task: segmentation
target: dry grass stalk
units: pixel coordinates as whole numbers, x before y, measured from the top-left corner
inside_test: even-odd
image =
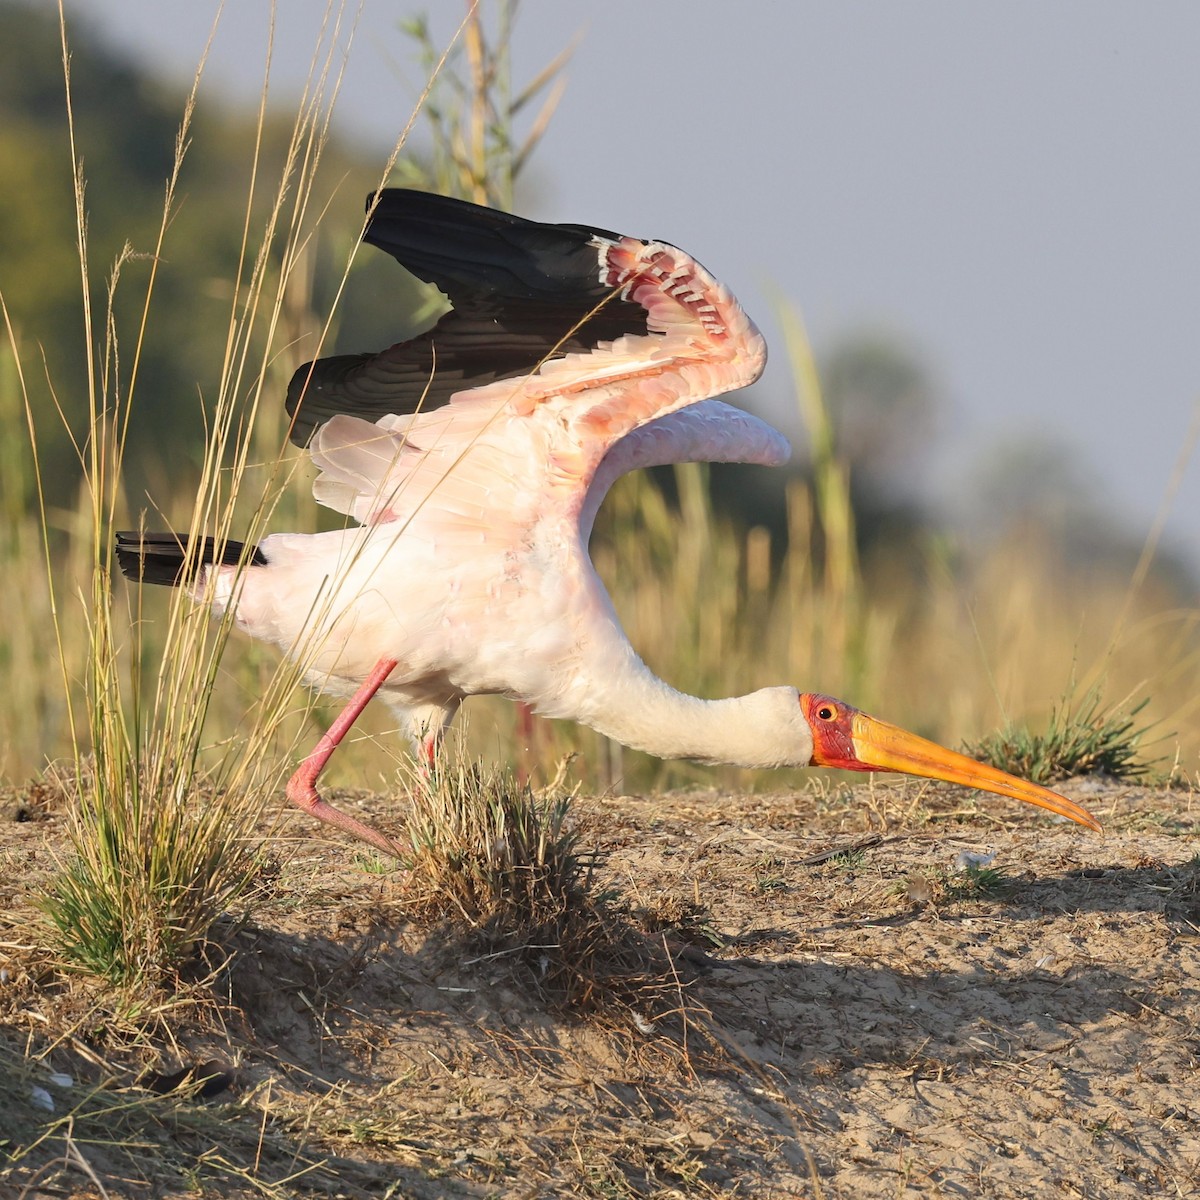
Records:
[[[127,666],[121,630],[126,627],[112,589],[111,530],[128,519],[120,480],[142,349],[149,334],[157,268],[169,250],[170,227],[203,67],[202,58],[182,119],[132,352],[126,356],[113,305],[130,249],[119,258],[109,277],[106,310],[97,317],[92,313],[84,180],[80,156],[74,149],[77,240],[89,343],[88,428],[76,441],[84,471],[90,569],[82,605],[87,639],[86,721],[77,721],[68,698],[79,800],[74,812],[76,855],[46,901],[64,953],[76,963],[121,983],[148,981],[179,964],[204,935],[211,921],[246,887],[253,861],[244,848],[263,800],[273,790],[279,768],[271,747],[290,705],[300,667],[287,661],[276,668],[253,708],[244,744],[205,762],[206,726],[231,619],[213,623],[182,589],[168,597],[158,660],[144,689],[140,641],[135,635]],[[275,395],[279,331],[314,223],[309,210],[338,86],[332,70],[340,9],[314,54],[310,83],[291,132],[273,194],[260,203],[256,169],[246,208],[241,265],[235,278],[225,361],[221,364],[200,476],[184,527],[194,547],[203,533],[222,543],[248,526],[248,545],[262,532],[295,461],[284,456],[280,439],[261,488],[249,475],[259,405]],[[66,20],[61,22],[68,119],[75,147]],[[145,618],[140,588],[133,593],[132,629],[140,631]],[[261,147],[266,112],[265,87],[259,130]],[[201,787],[209,788],[207,803],[196,803]],[[60,646],[67,644],[55,609]]]

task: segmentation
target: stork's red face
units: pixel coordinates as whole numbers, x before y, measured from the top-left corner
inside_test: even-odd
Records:
[[[801,708],[812,732],[814,749],[811,765],[853,770],[901,772],[976,788],[1035,804],[1102,833],[1100,824],[1087,810],[1056,793],[966,757],[864,713],[840,701],[824,695],[807,693],[800,695]]]

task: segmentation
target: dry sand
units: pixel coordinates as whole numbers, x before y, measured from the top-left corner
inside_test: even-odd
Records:
[[[1179,1197],[1200,1194],[1200,882],[1196,794],[1077,780],[1062,789],[1097,812],[1109,831],[1102,838],[1010,802],[913,784],[755,796],[696,793],[577,800],[574,809],[584,844],[603,852],[596,882],[648,943],[669,948],[642,1012],[565,1013],[537,987],[537,953],[522,972],[464,932],[418,919],[400,872],[373,872],[356,850],[289,816],[272,872],[242,927],[224,926],[213,961],[234,955],[139,1038],[124,1023],[102,1020],[103,999],[45,965],[30,909],[62,843],[62,812],[36,805],[1,826],[0,1031],[10,1049],[46,1054],[44,1063],[6,1057],[0,1087],[19,1144],[52,1118],[29,1100],[41,1072],[69,1072],[73,1088],[43,1082],[61,1118],[87,1095],[135,1100],[132,1129],[147,1148],[135,1154],[80,1132],[74,1165],[53,1165],[72,1129],[65,1125],[0,1179],[0,1194],[57,1195],[256,1195],[251,1177],[282,1184],[280,1195],[455,1197]],[[223,1069],[211,1095],[147,1099],[134,1080],[211,1059]],[[992,854],[1004,886],[956,870],[961,852]],[[380,796],[348,799],[387,825],[397,805]]]

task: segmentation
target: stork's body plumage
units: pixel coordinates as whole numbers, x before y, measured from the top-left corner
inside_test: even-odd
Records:
[[[376,354],[322,359],[298,370],[288,396],[296,441],[310,440],[317,500],[360,523],[345,530],[316,534],[275,534],[238,556],[237,547],[188,555],[176,538],[121,535],[117,547],[125,573],[157,582],[182,582],[190,563],[216,575],[189,581],[220,612],[232,603],[238,626],[300,658],[314,687],[355,697],[345,715],[347,727],[376,690],[397,710],[417,746],[429,755],[465,696],[502,693],[548,716],[574,718],[628,745],[660,756],[766,767],[824,762],[863,769],[898,769],[839,749],[860,714],[839,703],[780,686],[727,700],[702,700],[677,692],[650,672],[626,638],[587,552],[592,523],[606,490],[626,470],[685,461],[782,463],[789,455],[787,440],[762,421],[711,397],[753,383],[766,359],[763,339],[727,289],[678,248],[582,226],[540,224],[443,197],[390,189],[374,197],[365,237],[447,295],[452,307],[429,331]],[[387,849],[391,843],[320,801],[315,778],[344,731],[333,729],[293,780],[291,799]],[[1072,803],[1023,783],[1022,792],[976,777],[970,781],[1095,824]],[[913,741],[900,769],[946,775],[914,764]]]

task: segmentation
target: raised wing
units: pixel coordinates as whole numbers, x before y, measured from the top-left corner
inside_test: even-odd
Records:
[[[406,189],[386,189],[367,199],[368,219],[363,240],[385,250],[414,275],[444,291],[453,306],[430,331],[375,354],[334,356],[301,366],[288,387],[287,410],[294,418],[292,439],[306,445],[315,427],[342,412],[372,420],[434,409],[455,394],[500,380],[532,375],[551,361],[599,352],[595,374],[602,380],[619,355],[612,343],[661,337],[687,326],[703,342],[724,343],[726,349],[744,339],[744,370],[721,391],[750,382],[760,372],[765,353],[759,335],[726,291],[686,255],[666,243],[648,242],[583,225],[539,223],[459,200]],[[727,304],[741,320],[732,321],[719,310]],[[586,369],[571,381],[575,388],[589,379]]]
[[[322,472],[313,490],[320,502],[370,523],[412,519],[438,488],[434,509],[447,515],[470,512],[473,520],[552,502],[556,494],[578,513],[597,467],[622,437],[681,408],[754,381],[766,360],[763,339],[729,292],[688,255],[665,243],[625,237],[587,226],[542,224],[459,201],[417,192],[390,190],[379,193],[365,239],[389,251],[411,272],[445,292],[453,307],[428,332],[376,354],[323,359],[298,370],[287,401],[296,418],[296,440],[303,442],[313,428],[312,455]]]
[[[372,419],[438,407],[455,393],[533,372],[545,359],[588,350],[629,333],[646,333],[647,313],[636,303],[613,296],[611,286],[600,281],[597,238],[610,245],[621,236],[585,226],[544,224],[451,198],[408,189],[386,189],[368,198],[364,241],[386,251],[412,274],[444,291],[453,308],[431,330],[376,354],[339,355],[301,366],[290,383],[286,410],[295,417],[291,439],[303,446],[318,425],[339,412]]]

